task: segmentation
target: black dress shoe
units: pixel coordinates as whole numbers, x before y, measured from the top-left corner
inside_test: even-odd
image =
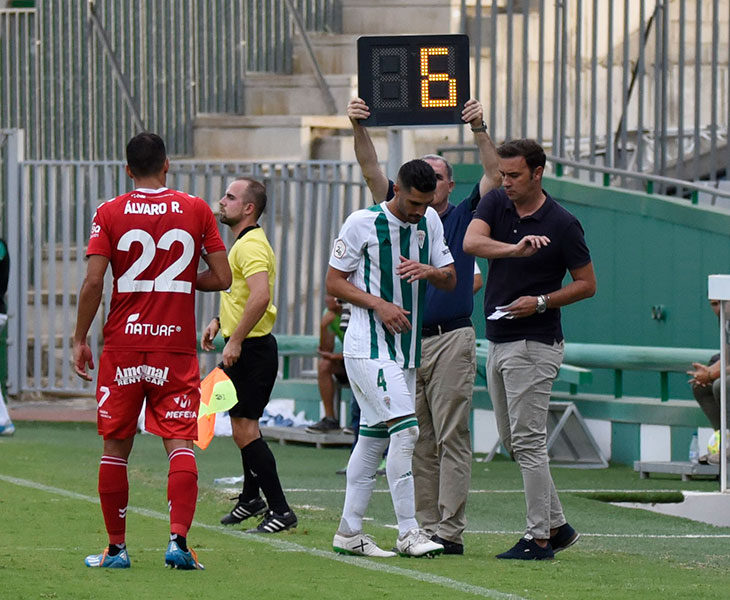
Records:
[[[460,555],[464,555],[464,545],[460,543],[449,541],[442,538],[435,534],[430,537],[431,541],[441,544],[444,548],[443,554]]]

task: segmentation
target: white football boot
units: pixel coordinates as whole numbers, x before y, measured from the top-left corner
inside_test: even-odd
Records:
[[[366,556],[380,558],[388,558],[397,556],[395,552],[380,549],[370,535],[362,533],[357,533],[350,536],[337,532],[334,537],[333,542],[333,549],[336,553],[349,555]]]
[[[444,549],[443,545],[432,541],[426,532],[421,529],[413,529],[397,540],[396,547],[399,555],[406,557],[434,557],[439,554],[443,553]]]

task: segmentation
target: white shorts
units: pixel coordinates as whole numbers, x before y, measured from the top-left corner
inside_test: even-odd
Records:
[[[361,410],[361,423],[371,426],[415,413],[416,368],[404,369],[394,361],[386,360],[345,357],[345,366],[353,393]]]

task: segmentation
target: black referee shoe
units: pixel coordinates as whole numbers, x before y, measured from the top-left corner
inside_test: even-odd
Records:
[[[267,506],[265,501],[259,497],[246,501],[241,500],[239,495],[238,502],[231,512],[221,518],[220,522],[225,525],[235,525],[250,517],[261,514],[266,510]]]
[[[464,546],[462,543],[454,542],[446,540],[435,534],[430,537],[431,541],[435,542],[442,545],[444,547],[443,554],[458,555],[464,555]]]
[[[298,522],[296,516],[292,510],[290,510],[282,514],[277,514],[272,510],[268,510],[258,527],[247,530],[247,533],[263,533],[267,534],[280,532],[297,526]]]

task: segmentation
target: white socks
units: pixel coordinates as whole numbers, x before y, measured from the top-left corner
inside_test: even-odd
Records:
[[[414,484],[412,470],[412,458],[414,449],[419,433],[416,418],[410,418],[403,420],[389,428],[390,438],[390,447],[388,453],[386,467],[386,473],[398,525],[400,538],[418,525],[415,515]]]
[[[361,428],[360,436],[347,466],[347,487],[342,517],[338,531],[346,535],[351,535],[362,531],[362,523],[375,485],[376,471],[384,452],[390,441],[386,464],[386,474],[399,530],[399,536],[403,536],[409,531],[418,527],[415,515],[414,487],[412,469],[412,458],[415,445],[419,432],[415,416],[400,421],[388,429],[388,435],[383,428]]]
[[[345,501],[339,529],[340,533],[351,535],[362,531],[362,522],[375,485],[376,471],[388,443],[387,431],[383,428],[378,431],[372,430],[379,437],[371,437],[370,431],[363,432],[364,427],[361,427],[357,443],[350,457],[347,468],[347,481]]]
[[[11,419],[8,412],[2,395],[2,391],[0,389],[0,426],[10,425]]]

